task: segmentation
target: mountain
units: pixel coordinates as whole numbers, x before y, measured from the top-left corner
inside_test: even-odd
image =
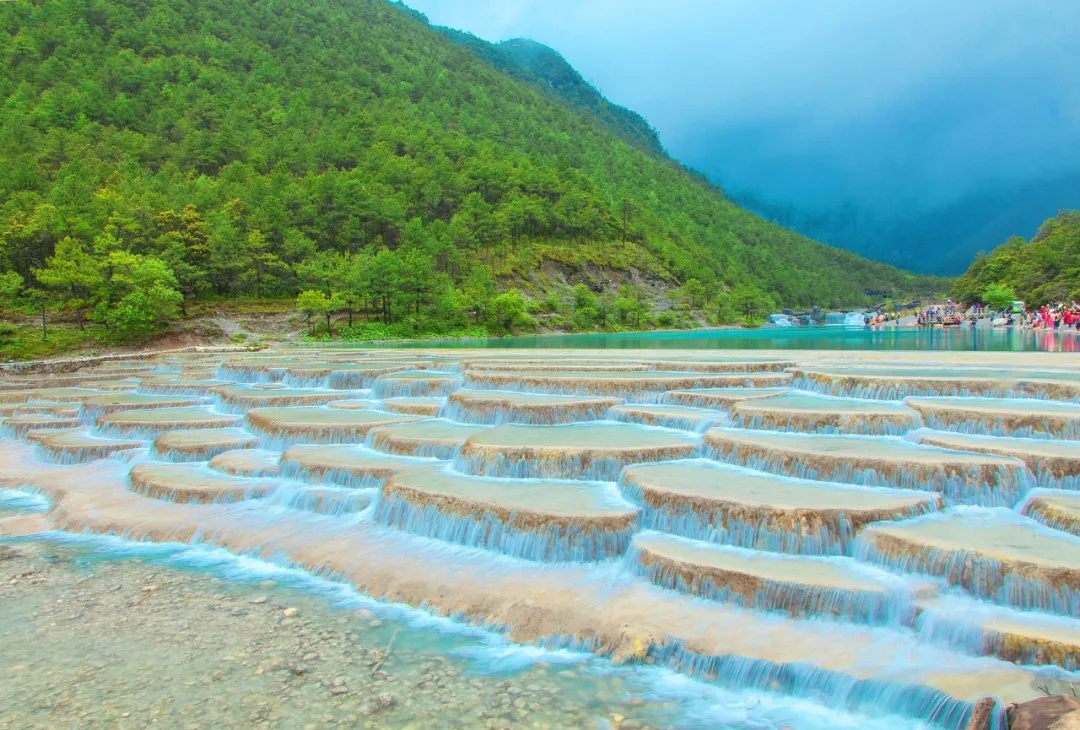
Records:
[[[42,3],[20,0],[0,4],[0,275],[12,274],[36,303],[45,289],[62,306],[104,323],[122,300],[148,317],[151,288],[163,297],[174,287],[187,300],[210,297],[285,298],[314,287],[327,290],[327,304],[378,313],[385,322],[465,319],[510,306],[495,293],[518,287],[535,303],[553,287],[582,282],[604,295],[617,283],[673,287],[695,279],[720,291],[758,291],[780,306],[854,306],[870,301],[868,291],[902,294],[936,288],[941,283],[834,249],[762,220],[724,198],[718,188],[656,152],[644,121],[605,102],[553,52],[524,43],[499,44],[499,62],[452,41],[411,12],[381,0],[52,0]],[[74,275],[93,269],[86,282]]]
[[[556,51],[533,40],[520,38],[493,44],[461,31],[444,27],[435,28],[453,41],[470,49],[473,53],[513,78],[531,85],[578,112],[589,115],[624,141],[652,155],[667,156],[656,132],[642,116],[628,109],[611,103],[592,86]]]
[[[951,294],[964,303],[982,301],[989,304],[987,292],[990,287],[1011,289],[1011,295],[1002,299],[1014,298],[1024,301],[1029,307],[1080,300],[1080,212],[1074,210],[1062,212],[1044,222],[1030,241],[1016,235],[986,255],[979,255],[964,274],[955,281]]]
[[[1037,228],[1044,219],[1060,210],[1076,207],[1080,200],[1080,173],[1010,185],[999,185],[926,210],[894,216],[872,213],[850,202],[828,210],[808,210],[767,201],[764,196],[750,192],[731,194],[732,199],[766,219],[832,245],[909,270],[941,276],[953,276],[963,272],[976,253],[993,247],[1003,240]]]

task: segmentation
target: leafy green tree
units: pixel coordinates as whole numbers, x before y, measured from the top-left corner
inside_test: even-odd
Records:
[[[311,325],[313,316],[325,316],[328,334],[332,337],[331,317],[335,309],[335,304],[340,302],[318,290],[305,290],[297,296],[297,308],[304,312],[311,332],[315,332]]]
[[[706,292],[705,287],[697,278],[688,279],[680,289],[678,295],[688,308],[693,309],[699,309],[704,304]]]
[[[489,304],[495,295],[495,284],[487,270],[483,267],[478,267],[472,271],[464,283],[462,294],[463,300],[466,308],[473,313],[474,322],[478,322],[487,309]]]
[[[45,268],[34,271],[38,284],[52,291],[55,297],[64,304],[64,308],[75,312],[80,329],[84,328],[85,311],[93,306],[92,296],[99,292],[104,281],[100,264],[85,248],[81,242],[70,237],[66,237],[57,243],[54,254],[47,259]]]
[[[1012,302],[1016,300],[1016,293],[1012,287],[1001,284],[990,284],[982,293],[982,301],[993,309],[999,311],[1011,307]]]
[[[516,288],[496,295],[491,301],[490,308],[491,316],[496,326],[505,332],[512,332],[517,328],[531,326],[531,319],[526,312],[526,299]]]
[[[115,251],[109,255],[109,268],[113,271],[112,284],[115,301],[104,314],[104,318],[122,337],[143,336],[163,327],[177,316],[183,297],[177,289],[178,283],[172,272],[164,262],[157,258],[119,251]]]
[[[734,288],[730,294],[730,304],[735,311],[740,314],[746,323],[763,319],[768,313],[766,296],[754,286],[743,283]]]

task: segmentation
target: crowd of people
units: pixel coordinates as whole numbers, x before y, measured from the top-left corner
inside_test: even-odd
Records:
[[[1023,311],[1020,320],[1020,325],[1034,329],[1049,329],[1058,330],[1062,328],[1080,330],[1080,305],[1075,301],[1069,304],[1061,302],[1050,306],[1045,305],[1037,310],[1031,311]]]
[[[1080,303],[1074,301],[1070,303],[1060,302],[1035,309],[1026,309],[1019,301],[1013,306],[995,310],[979,303],[965,310],[947,299],[943,304],[935,304],[915,310],[914,314],[916,326],[923,327],[938,325],[959,325],[965,322],[974,328],[980,320],[988,319],[991,325],[997,327],[1009,327],[1013,326],[1041,330],[1072,330],[1080,331]],[[867,325],[876,324],[879,316],[868,318]]]
[[[947,300],[944,305],[932,305],[917,311],[915,324],[920,327],[925,326],[932,326],[936,324],[945,325],[959,324],[961,318],[951,300]]]

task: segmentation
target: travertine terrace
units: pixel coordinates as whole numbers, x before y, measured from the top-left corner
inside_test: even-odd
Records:
[[[366,350],[353,348],[299,348],[265,352],[174,354],[57,375],[0,373],[0,487],[36,490],[49,501],[46,512],[9,530],[60,529],[159,541],[199,542],[285,562],[349,584],[363,593],[504,633],[516,642],[587,650],[616,661],[660,665],[728,686],[789,695],[847,711],[903,716],[937,727],[962,730],[981,696],[995,697],[998,723],[1007,704],[1067,690],[1080,657],[1080,465],[1075,432],[1080,406],[1080,364],[1054,355],[957,353],[937,354],[793,352],[757,356],[721,351]]]

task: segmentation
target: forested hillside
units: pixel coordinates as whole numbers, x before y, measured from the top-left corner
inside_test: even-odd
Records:
[[[76,321],[132,330],[152,330],[194,298],[291,298],[303,291],[324,291],[326,301],[307,301],[310,312],[363,310],[384,321],[493,322],[497,328],[513,327],[523,306],[535,306],[552,280],[534,276],[549,261],[561,267],[633,271],[635,280],[689,287],[696,305],[722,306],[725,293],[736,291],[765,306],[854,305],[867,301],[864,289],[903,293],[935,283],[817,243],[754,217],[669,160],[645,153],[617,137],[608,126],[507,75],[386,0],[48,0],[14,0],[0,5],[0,285],[10,304],[66,312]],[[641,325],[641,311],[617,317]],[[605,297],[604,282],[589,282],[589,288]],[[621,298],[641,300],[628,284]]]
[[[965,273],[957,279],[952,290],[953,296],[965,303],[985,302],[994,297],[994,293],[1011,290],[1012,296],[998,295],[1003,301],[1012,298],[1022,300],[1030,307],[1038,307],[1045,304],[1080,300],[1080,211],[1065,211],[1043,223],[1036,235],[1029,242],[1017,236],[995,249],[988,255],[980,254]]]
[[[592,116],[622,140],[650,154],[665,156],[665,152],[655,131],[642,116],[633,111],[611,103],[581,77],[579,73],[555,50],[530,39],[514,39],[498,43],[490,43],[465,32],[438,26],[439,31],[455,42],[468,48],[476,55],[512,77],[529,84],[575,110]]]

